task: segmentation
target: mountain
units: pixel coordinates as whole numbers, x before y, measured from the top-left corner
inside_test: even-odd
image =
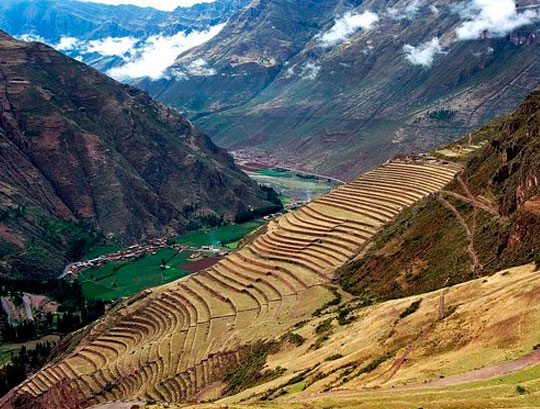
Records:
[[[403,214],[374,240],[374,244],[368,251],[341,271],[341,282],[347,290],[357,294],[368,294],[384,299],[422,293],[441,287],[441,283],[453,284],[539,259],[540,251],[540,185],[540,89],[528,97],[514,114],[502,117],[446,149],[435,153],[438,157],[464,161],[466,166],[459,176],[438,195],[428,198]],[[471,144],[475,146],[484,145],[474,153],[465,155]]]
[[[1,409],[36,409],[62,406],[66,409],[105,408],[110,401],[157,409],[188,403],[196,408],[237,407],[355,407],[394,407],[398,408],[425,407],[425,402],[463,409],[474,407],[513,407],[519,402],[531,407],[538,406],[538,303],[540,296],[538,227],[540,90],[532,94],[514,114],[503,117],[459,141],[428,154],[402,155],[300,208],[270,221],[250,242],[209,269],[119,302],[100,320],[63,341],[50,363],[0,400]]]
[[[177,108],[193,119],[219,144],[231,150],[260,149],[282,160],[283,164],[350,179],[399,153],[428,150],[449,142],[483,125],[498,115],[513,111],[527,94],[537,86],[540,72],[538,34],[540,15],[534,2],[526,0],[505,0],[505,9],[499,20],[489,14],[494,11],[481,2],[382,0],[359,1],[341,0],[317,1],[257,0],[234,16],[217,36],[200,46],[184,52],[161,79],[140,79],[136,84],[167,104]]]
[[[205,32],[227,21],[233,14],[246,5],[248,0],[218,0],[213,3],[204,3],[196,4],[191,7],[179,7],[170,13],[151,8],[142,8],[128,5],[114,6],[70,0],[7,0],[0,3],[0,28],[18,38],[41,41],[54,46],[71,57],[78,58],[103,71],[125,64],[130,55],[154,44],[159,40],[165,41],[181,33],[187,35]],[[180,36],[177,41],[188,41]]]
[[[79,253],[85,241],[93,239],[82,233],[90,231],[103,236],[113,236],[124,243],[176,232],[185,232],[187,226],[211,226],[224,220],[233,220],[238,212],[270,206],[265,193],[245,174],[236,167],[231,157],[175,111],[156,102],[143,92],[119,83],[81,63],[64,56],[44,44],[19,42],[1,32],[0,37],[1,74],[0,153],[0,269],[35,275],[57,273],[66,259],[66,248]]]

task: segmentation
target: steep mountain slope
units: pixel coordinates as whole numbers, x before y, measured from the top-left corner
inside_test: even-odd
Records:
[[[501,27],[502,33],[490,34],[488,27],[481,37],[457,37],[456,31],[467,22],[483,18],[479,11],[470,9],[473,2],[439,0],[431,2],[400,0],[349,1],[345,0],[317,1],[257,0],[232,19],[223,31],[211,41],[180,56],[167,79],[140,81],[139,85],[161,100],[178,108],[195,119],[219,144],[230,149],[261,148],[283,159],[284,163],[347,178],[371,168],[398,153],[424,150],[443,144],[480,126],[499,115],[513,110],[536,85],[540,73],[537,10],[525,8],[535,3],[528,0],[516,1],[519,7],[512,19],[523,24]],[[204,62],[205,70],[189,70],[194,61]],[[379,21],[369,23],[370,12],[376,15]],[[524,19],[522,13],[532,13]]]
[[[212,27],[225,22],[235,13],[247,4],[248,0],[218,0],[212,3],[203,3],[188,7],[180,7],[170,13],[150,8],[143,8],[132,6],[114,6],[70,0],[5,0],[0,5],[0,28],[16,37],[33,38],[57,47],[63,52],[72,57],[76,57],[103,71],[125,63],[125,57],[120,51],[129,43],[132,52],[137,43],[143,43],[154,36],[169,37],[182,33],[204,32]]]
[[[514,114],[499,119],[446,150],[438,151],[437,156],[452,155],[452,151],[465,153],[468,144],[486,144],[483,148],[471,154],[462,173],[439,195],[426,200],[406,212],[375,239],[374,246],[364,255],[342,271],[342,282],[347,290],[360,294],[368,293],[384,298],[422,293],[439,287],[443,283],[454,283],[531,261],[540,254],[540,101],[540,91],[535,91]]]
[[[265,199],[266,195],[252,180],[234,165],[232,158],[176,112],[154,101],[142,92],[116,82],[79,62],[63,56],[45,45],[17,41],[0,32],[0,102],[2,109],[0,115],[0,244],[3,267],[11,265],[21,272],[37,274],[41,271],[54,271],[62,265],[67,238],[78,230],[94,230],[105,235],[112,235],[124,241],[183,231],[189,222],[211,225],[224,219],[232,220],[237,212],[270,205]],[[31,261],[29,266],[17,265],[18,256]]]
[[[368,243],[374,233],[411,204],[443,187],[456,174],[457,166],[436,161],[394,161],[296,211],[273,220],[267,227],[267,231],[244,248],[230,255],[208,270],[193,274],[174,283],[147,291],[119,304],[101,320],[75,337],[82,342],[67,340],[58,350],[68,352],[0,400],[0,408],[38,409],[61,406],[65,409],[79,409],[110,401],[139,400],[169,402],[203,401],[206,390],[243,366],[264,363],[260,356],[271,348],[263,341],[277,339],[288,332],[292,326],[309,318],[323,306],[334,306],[341,301],[328,288],[336,270]],[[377,195],[394,172],[401,172],[403,193],[394,195],[392,199]],[[251,377],[231,375],[241,383],[231,390],[241,389],[242,382],[251,381]],[[249,357],[254,352],[260,357],[255,359]]]

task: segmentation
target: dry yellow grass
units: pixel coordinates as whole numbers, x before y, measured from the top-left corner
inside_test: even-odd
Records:
[[[270,223],[267,232],[211,269],[147,292],[139,299],[120,308],[100,321],[74,351],[59,362],[45,368],[0,401],[0,408],[12,408],[14,400],[22,398],[32,403],[32,409],[55,407],[78,409],[113,401],[132,400],[179,402],[199,399],[229,370],[238,365],[244,346],[258,340],[278,338],[298,322],[309,318],[316,309],[333,297],[326,285],[331,282],[337,268],[358,253],[381,227],[417,200],[444,187],[459,168],[455,165],[435,162],[395,161],[313,202],[293,215],[287,215]],[[305,356],[297,362],[298,368],[314,356],[328,353],[324,348],[314,353],[303,351]],[[352,343],[350,348],[361,348],[362,344]]]
[[[540,408],[540,352],[536,351],[531,359],[520,362],[517,358],[530,355],[540,339],[540,274],[532,264],[500,272],[494,276],[423,295],[420,309],[404,318],[398,317],[417,297],[387,302],[363,309],[357,322],[349,326],[334,328],[334,333],[321,350],[311,351],[308,344],[315,338],[313,331],[316,324],[328,317],[322,317],[302,329],[309,342],[299,348],[283,350],[269,359],[269,366],[288,367],[288,372],[281,378],[208,405],[195,405],[195,409],[245,409],[302,408],[309,409],[336,408],[404,409],[408,408],[441,409]],[[392,352],[392,357],[372,371],[357,376],[349,375],[350,380],[343,383],[342,371],[332,372],[348,363],[357,362],[360,368],[385,352]],[[287,394],[281,397],[280,385],[286,385],[293,375],[317,364],[321,365],[302,381],[282,388]],[[440,318],[440,300],[443,293],[449,310],[454,312],[445,318]],[[390,370],[408,348],[410,353],[393,376]],[[270,390],[275,390],[276,399],[271,402],[258,401]],[[327,363],[324,358],[341,352],[343,358]],[[317,374],[331,374],[314,383]],[[327,385],[333,385],[330,391],[325,390]]]

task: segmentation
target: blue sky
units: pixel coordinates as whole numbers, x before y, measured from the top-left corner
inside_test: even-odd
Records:
[[[210,3],[216,0],[79,0],[82,1],[92,2],[117,5],[122,4],[130,4],[142,7],[152,7],[158,9],[167,11],[171,11],[180,6],[190,6],[194,4],[201,3]]]

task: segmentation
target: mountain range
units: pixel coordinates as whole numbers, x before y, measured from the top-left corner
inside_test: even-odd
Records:
[[[79,233],[91,231],[115,238],[124,243],[185,231],[189,224],[199,226],[212,226],[226,220],[233,221],[236,213],[272,205],[258,185],[236,167],[231,157],[174,110],[154,101],[144,92],[119,83],[83,64],[65,56],[43,44],[22,42],[0,33],[1,76],[0,151],[0,251],[2,271],[11,271],[38,276],[60,271],[67,257],[66,248],[84,246]]]
[[[144,8],[127,5],[115,6],[71,0],[8,0],[0,3],[0,28],[18,38],[43,42],[53,46],[69,56],[79,59],[103,71],[107,71],[114,67],[121,66],[143,54],[157,44],[171,48],[185,43],[196,44],[207,38],[210,29],[218,27],[229,19],[231,15],[247,4],[248,0],[220,0],[210,3],[195,4],[191,7],[179,7],[171,13],[148,7]]]
[[[224,0],[178,9],[170,13],[130,6],[110,6],[72,1],[38,0],[9,0],[0,10],[0,26],[12,34],[47,41],[72,57],[81,59],[115,78],[136,86],[195,121],[219,145],[233,151],[266,156],[283,166],[313,171],[347,180],[382,163],[396,154],[430,149],[453,140],[504,113],[509,112],[536,86],[540,68],[537,60],[540,10],[532,0],[504,0],[499,10],[480,1],[368,0],[291,1],[287,0]]]
[[[382,0],[358,1],[342,0],[316,1],[259,0],[253,2],[233,17],[219,34],[207,42],[183,53],[169,70],[170,75],[159,80],[143,79],[135,83],[159,99],[192,117],[219,144],[231,150],[262,150],[292,167],[300,167],[348,179],[383,162],[398,153],[427,150],[458,138],[499,115],[511,111],[537,85],[540,72],[538,35],[540,16],[534,1],[503,1],[501,17],[493,4],[493,10],[481,2]],[[205,71],[189,74],[194,62],[205,67]]]

